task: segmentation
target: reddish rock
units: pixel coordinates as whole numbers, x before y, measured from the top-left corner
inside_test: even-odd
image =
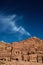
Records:
[[[8,44],[4,42],[0,42],[0,60],[9,61],[19,61],[32,62],[37,62],[41,63],[39,62],[43,63],[43,40],[38,39],[40,38],[32,37],[34,38],[29,38],[29,39],[18,42],[13,42],[12,44]]]

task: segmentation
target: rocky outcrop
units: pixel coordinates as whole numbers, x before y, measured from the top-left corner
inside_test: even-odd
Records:
[[[28,62],[32,62],[43,63],[43,40],[38,39],[40,38],[32,37],[34,38],[29,38],[29,39],[18,42],[13,42],[12,44],[8,44],[4,42],[0,42],[0,60],[5,61],[19,61],[23,62],[21,61]]]

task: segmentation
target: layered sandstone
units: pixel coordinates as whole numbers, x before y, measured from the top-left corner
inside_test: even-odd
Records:
[[[19,62],[28,62],[26,63],[30,62],[29,63],[33,62],[34,64],[34,62],[37,63],[43,63],[43,40],[38,39],[40,38],[32,37],[34,38],[29,38],[29,39],[18,42],[13,42],[12,44],[8,44],[4,42],[0,42],[0,60],[2,61],[13,62],[17,61],[17,62],[21,61]]]

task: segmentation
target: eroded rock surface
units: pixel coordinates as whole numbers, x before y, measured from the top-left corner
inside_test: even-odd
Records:
[[[18,42],[13,42],[12,44],[8,44],[3,42],[0,42],[0,60],[5,61],[16,61],[20,62],[18,61],[23,62],[21,61],[28,62],[32,62],[43,63],[43,40],[38,39],[40,38],[32,37],[34,38],[29,38],[29,39]]]

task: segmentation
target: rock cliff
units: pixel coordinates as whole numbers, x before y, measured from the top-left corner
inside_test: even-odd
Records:
[[[39,63],[43,63],[43,40],[38,39],[40,38],[34,37],[33,38],[29,38],[29,39],[18,42],[12,42],[12,44],[9,44],[4,42],[0,42],[0,61],[8,61],[6,62],[13,61],[11,62],[16,61],[20,62],[18,61],[23,62],[21,61],[26,62],[33,62],[37,63],[35,62]]]

